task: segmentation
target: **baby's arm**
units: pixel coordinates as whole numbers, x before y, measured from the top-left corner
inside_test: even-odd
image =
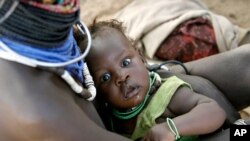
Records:
[[[209,98],[199,94],[195,93],[190,89],[187,87],[180,87],[176,93],[173,97],[168,107],[174,114],[178,115],[180,115],[173,119],[176,126],[181,136],[182,135],[195,135],[211,133],[217,129],[224,123],[225,119],[225,113],[223,109],[213,100]]]
[[[195,93],[187,87],[180,87],[172,98],[167,108],[176,115],[178,115],[177,117],[173,118],[173,120],[181,136],[197,135],[210,133],[214,131],[220,127],[224,123],[225,119],[225,113],[219,105],[213,100],[209,98],[199,94]],[[174,140],[174,136],[168,128],[166,122],[158,124],[151,128],[151,130],[145,135],[144,140],[157,140],[162,141],[169,140]]]

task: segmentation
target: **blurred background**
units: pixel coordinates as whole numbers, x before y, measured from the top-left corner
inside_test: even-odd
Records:
[[[218,14],[223,15],[229,19],[233,23],[240,26],[245,28],[249,28],[250,26],[250,0],[200,0],[202,1],[207,5],[210,10]],[[109,16],[125,6],[126,5],[132,1],[133,0],[81,0],[81,20],[83,20],[88,24],[90,24],[95,17],[98,16],[104,19],[109,17]]]

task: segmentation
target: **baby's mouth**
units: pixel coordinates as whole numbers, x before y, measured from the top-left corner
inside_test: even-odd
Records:
[[[127,100],[135,96],[139,93],[140,89],[141,88],[137,85],[125,85],[123,88],[123,97],[126,101]]]

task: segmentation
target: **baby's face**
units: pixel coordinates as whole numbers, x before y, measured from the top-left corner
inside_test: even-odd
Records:
[[[149,85],[149,77],[148,72],[139,54],[131,45],[127,38],[124,37],[119,31],[115,29],[108,28],[93,39],[93,47],[90,52],[87,58],[89,68],[94,79],[96,86],[98,90],[98,94],[102,94],[111,105],[117,108],[122,109],[128,109],[134,107],[140,103],[144,98],[147,92]]]

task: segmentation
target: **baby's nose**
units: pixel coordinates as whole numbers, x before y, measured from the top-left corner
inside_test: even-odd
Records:
[[[126,83],[127,78],[129,77],[128,73],[125,71],[119,70],[121,71],[117,71],[116,76],[116,84],[117,86],[121,86],[123,84],[121,83]]]

